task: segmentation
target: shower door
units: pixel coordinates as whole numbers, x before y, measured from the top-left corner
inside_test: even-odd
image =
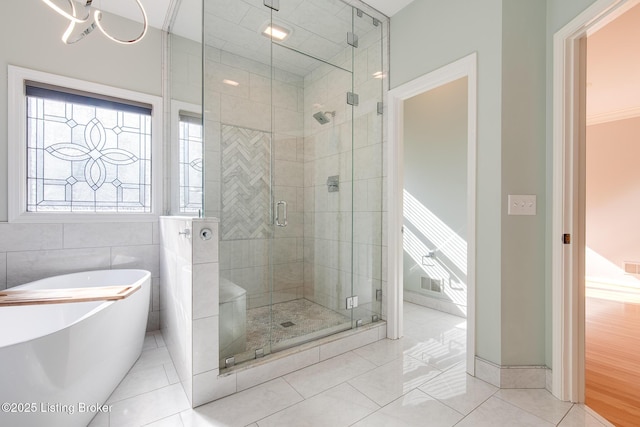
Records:
[[[377,320],[380,314],[382,201],[381,116],[377,112],[381,99],[382,53],[381,23],[340,0],[242,1],[204,0],[204,118],[206,141],[205,214],[220,217],[220,364],[222,368]],[[354,198],[362,200],[354,212]],[[358,259],[359,268],[354,269],[354,257]],[[355,294],[354,282],[360,285]]]
[[[276,351],[316,339],[352,327],[352,311],[346,308],[346,298],[352,296],[352,149],[353,145],[352,106],[346,101],[353,88],[353,56],[349,38],[353,30],[353,8],[341,2],[315,0],[302,2],[273,2],[269,23],[275,36],[270,38],[271,68],[272,187],[273,231],[269,244],[270,292],[268,339],[263,352]],[[267,309],[249,304],[247,312],[248,332],[264,322],[255,320],[254,313]],[[280,31],[285,37],[276,37]]]

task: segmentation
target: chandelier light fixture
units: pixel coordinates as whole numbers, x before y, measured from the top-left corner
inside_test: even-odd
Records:
[[[79,8],[74,0],[67,0],[70,10],[65,10],[54,2],[54,0],[41,0],[52,9],[69,21],[69,25],[64,33],[62,37],[62,41],[67,44],[72,44],[82,39],[97,28],[108,38],[115,42],[123,44],[133,44],[139,42],[146,34],[148,27],[148,19],[144,8],[139,0],[134,0],[137,4],[142,14],[143,20],[143,27],[141,33],[136,37],[129,40],[125,40],[114,37],[106,31],[101,22],[102,16],[102,11],[91,5],[93,0],[82,0]]]

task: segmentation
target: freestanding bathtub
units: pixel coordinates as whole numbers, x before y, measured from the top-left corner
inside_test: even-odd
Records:
[[[0,307],[0,416],[0,426],[39,427],[65,427],[86,426],[99,411],[109,411],[111,407],[103,404],[141,354],[146,327],[150,295],[150,272],[142,270],[104,270],[62,275],[33,282],[11,289],[48,289],[141,284],[141,289],[124,299],[110,302],[91,302],[5,307]]]

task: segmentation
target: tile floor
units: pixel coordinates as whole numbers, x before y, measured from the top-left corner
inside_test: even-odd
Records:
[[[465,320],[409,303],[405,303],[405,337],[400,340],[382,340],[195,409],[190,409],[160,332],[148,333],[142,356],[109,399],[113,411],[95,417],[89,427],[119,427],[134,426],[179,427],[247,426],[251,427],[350,426],[441,426],[445,427],[554,426],[603,426],[581,406],[557,400],[544,390],[500,389],[467,375],[464,370],[465,348]]]
[[[256,349],[267,347],[270,341],[276,344],[338,326],[350,327],[351,319],[306,299],[298,299],[291,301],[275,304],[271,307],[267,306],[247,310],[247,342],[246,349],[253,353]],[[291,326],[287,326],[286,322],[290,322]],[[271,318],[271,328],[268,326]]]

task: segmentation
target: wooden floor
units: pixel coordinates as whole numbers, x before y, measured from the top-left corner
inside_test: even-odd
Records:
[[[635,427],[640,426],[640,291],[626,288],[612,288],[594,287],[587,283],[586,314],[586,376],[586,404],[615,425],[621,427],[631,426]]]

